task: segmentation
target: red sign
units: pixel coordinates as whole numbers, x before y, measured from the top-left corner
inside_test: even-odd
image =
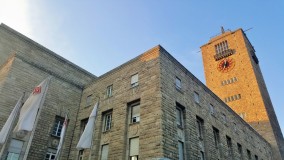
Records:
[[[41,86],[37,87],[35,87],[33,91],[33,94],[37,94],[41,93]]]

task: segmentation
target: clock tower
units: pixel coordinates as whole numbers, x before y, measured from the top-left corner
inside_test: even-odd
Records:
[[[225,31],[222,27],[222,33],[219,35],[210,39],[209,42],[201,47],[206,81],[206,85],[242,118],[248,123],[271,144],[273,151],[273,156],[275,160],[284,160],[284,142],[282,133],[271,101],[261,72],[258,59],[255,53],[254,48],[241,28],[234,31]]]

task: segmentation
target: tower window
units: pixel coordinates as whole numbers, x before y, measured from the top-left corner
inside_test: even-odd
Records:
[[[232,55],[234,53],[233,50],[229,49],[227,40],[224,41],[219,43],[215,45],[215,49],[216,55],[214,57],[216,61],[228,56]]]

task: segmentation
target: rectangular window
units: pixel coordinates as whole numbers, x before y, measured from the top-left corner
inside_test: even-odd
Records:
[[[199,154],[199,159],[201,160],[205,160],[204,152],[202,151],[200,151]]]
[[[92,95],[88,95],[90,96],[87,96],[86,101],[86,107],[90,106],[92,102]]]
[[[178,127],[182,127],[183,125],[183,112],[181,108],[177,107],[176,110],[176,122]]]
[[[53,136],[60,137],[64,121],[64,117],[56,116],[53,128],[52,133]]]
[[[14,139],[12,139],[9,147],[8,150],[7,160],[19,160],[21,153],[21,152],[23,145],[23,141],[18,140]]]
[[[211,104],[209,104],[209,108],[210,112],[211,115],[215,115],[215,109],[213,105]]]
[[[255,156],[255,160],[258,160],[258,156],[256,154]]]
[[[180,90],[181,90],[181,80],[177,77],[176,76],[175,82],[176,88]]]
[[[78,159],[79,160],[83,160],[84,152],[83,148],[82,150],[79,150]]]
[[[103,131],[107,131],[111,129],[112,117],[112,112],[106,112],[108,113],[104,113],[103,116],[103,120],[104,124],[103,127]]]
[[[107,143],[106,145],[102,145],[101,156],[101,160],[108,160],[108,158],[109,146]]]
[[[49,148],[48,149],[48,150],[45,156],[45,159],[43,160],[55,160],[55,158],[57,150],[56,150]]]
[[[229,49],[227,41],[224,41],[220,43],[216,45],[215,44],[215,48],[216,54],[220,54],[225,51]]]
[[[178,148],[179,156],[179,160],[184,160],[184,147],[183,142],[179,141],[178,142]]]
[[[131,123],[136,123],[140,121],[140,104],[138,103],[139,104],[132,105],[131,108]]]
[[[232,141],[230,137],[228,136],[226,136],[226,138],[228,150],[229,157],[233,158],[233,154]]]
[[[248,160],[251,160],[252,159],[250,150],[247,150],[247,154]]]
[[[88,118],[81,120],[80,129],[80,136],[82,134],[87,124],[88,120]]]
[[[194,100],[196,103],[200,103],[199,96],[200,95],[196,92],[194,92]]]
[[[130,145],[129,145],[130,147],[129,152],[130,150],[129,154],[130,160],[138,160],[139,154],[139,137],[135,137],[137,138],[131,138],[130,141]]]
[[[241,144],[237,143],[238,151],[239,155],[241,160],[243,159],[243,155],[242,148]]]
[[[203,119],[202,119],[198,117],[196,117],[197,126],[197,130],[199,139],[200,139],[202,140],[203,138],[204,127],[203,129],[204,126],[203,127],[204,124],[204,123]]]
[[[138,73],[131,76],[131,87],[139,86],[138,85]]]
[[[112,96],[113,86],[114,85],[109,85],[107,88],[107,89],[106,93],[107,97],[111,97]]]
[[[227,119],[225,114],[223,112],[221,116],[222,116],[223,123],[227,123]]]
[[[215,147],[218,148],[219,148],[220,142],[220,137],[219,130],[217,128],[213,127],[213,131],[214,139]]]

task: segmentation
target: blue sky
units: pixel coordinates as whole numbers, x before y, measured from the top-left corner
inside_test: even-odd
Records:
[[[101,1],[97,0],[71,1],[63,0],[59,1],[53,0],[44,1],[32,0],[0,0],[0,22],[4,23],[53,51],[92,73],[98,76],[133,58],[156,45],[160,44],[197,77],[203,82],[205,82],[201,55],[199,47],[208,41],[211,37],[220,33],[220,26],[224,26],[224,28],[234,30],[240,28],[246,29],[253,28],[245,33],[255,48],[266,84],[268,89],[282,130],[284,129],[284,99],[283,97],[284,85],[283,81],[284,77],[284,31],[284,0],[264,1],[250,0],[226,1],[222,0],[218,1],[166,0],[111,0]]]

